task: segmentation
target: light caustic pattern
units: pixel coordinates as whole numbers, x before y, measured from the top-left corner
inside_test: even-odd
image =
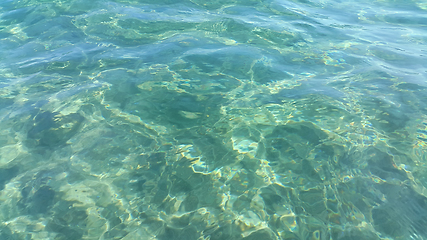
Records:
[[[356,2],[235,0],[231,1],[121,1],[26,1],[5,1],[0,4],[0,227],[0,239],[185,239],[189,240],[322,239],[425,239],[427,219],[426,177],[427,108],[425,57],[426,53],[425,4],[405,1],[360,1]]]

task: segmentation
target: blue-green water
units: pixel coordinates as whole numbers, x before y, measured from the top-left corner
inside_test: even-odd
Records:
[[[397,239],[427,239],[427,1],[405,0],[361,0],[351,1],[329,0],[215,0],[128,0],[1,0],[0,5],[0,239],[101,239],[186,240]]]

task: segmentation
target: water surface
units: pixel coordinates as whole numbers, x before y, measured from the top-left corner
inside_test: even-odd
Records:
[[[3,0],[0,7],[0,239],[153,239],[160,240],[379,239],[427,239],[427,58],[427,4],[423,1],[383,0],[373,1],[221,0],[211,1],[189,0],[92,0]]]

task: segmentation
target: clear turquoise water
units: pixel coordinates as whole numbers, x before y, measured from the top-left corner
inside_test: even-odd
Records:
[[[427,239],[427,2],[404,0],[341,1],[337,0],[230,0],[226,1],[172,0],[92,0],[2,0],[0,4],[0,239],[113,239],[174,240],[367,239]]]

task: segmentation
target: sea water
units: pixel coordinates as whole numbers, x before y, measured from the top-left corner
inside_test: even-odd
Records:
[[[427,239],[427,1],[420,0],[156,0],[1,0],[0,5],[0,239],[106,239],[181,240],[400,239]]]

